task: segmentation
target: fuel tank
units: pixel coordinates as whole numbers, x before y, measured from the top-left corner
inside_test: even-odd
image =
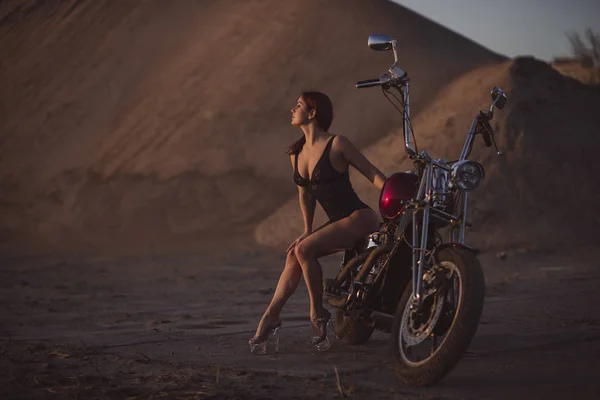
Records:
[[[386,220],[392,219],[399,215],[410,200],[416,195],[419,184],[419,179],[417,173],[407,172],[401,172],[393,174],[387,178],[380,195],[379,202],[380,215]]]

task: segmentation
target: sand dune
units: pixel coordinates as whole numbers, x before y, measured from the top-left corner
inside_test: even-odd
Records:
[[[596,208],[600,202],[600,182],[597,178],[600,168],[594,161],[600,149],[600,138],[597,133],[600,122],[600,92],[595,88],[564,77],[547,64],[531,58],[520,58],[498,65],[483,67],[467,73],[439,91],[434,101],[413,120],[419,146],[435,157],[453,160],[458,158],[472,119],[477,112],[490,104],[490,89],[498,85],[508,93],[509,102],[505,109],[496,112],[493,125],[502,155],[497,157],[493,148],[486,148],[479,137],[471,158],[482,162],[486,169],[486,179],[483,186],[471,195],[469,202],[474,226],[468,234],[467,241],[484,250],[520,247],[543,248],[582,243],[594,243],[600,223]],[[273,246],[282,246],[300,233],[302,219],[296,199],[291,199],[256,228],[258,242]],[[386,174],[411,169],[412,165],[405,156],[401,131],[396,131],[365,149],[366,156]],[[360,196],[377,209],[378,190],[354,170],[352,179]],[[383,97],[374,106],[392,112],[392,107]],[[324,219],[321,211],[318,218]]]
[[[564,75],[577,80],[585,84],[600,85],[600,67],[594,67],[586,65],[582,65],[582,61],[575,59],[560,59],[554,61],[552,64],[553,68]]]
[[[369,33],[382,32],[399,38],[401,65],[412,75],[415,124],[422,145],[442,129],[445,133],[436,148],[458,148],[473,112],[486,103],[490,86],[506,83],[512,107],[499,116],[501,142],[518,149],[507,153],[511,168],[492,166],[488,188],[477,198],[496,216],[500,201],[493,196],[507,196],[506,206],[519,202],[552,204],[552,184],[537,178],[551,170],[568,180],[572,176],[554,164],[563,161],[561,131],[575,125],[570,135],[580,135],[586,154],[592,151],[594,113],[586,112],[598,100],[595,92],[563,81],[534,62],[530,78],[519,79],[504,58],[416,14],[388,1],[328,1],[186,2],[42,2],[14,0],[1,3],[0,45],[5,56],[0,67],[0,132],[1,248],[6,251],[64,251],[193,248],[223,244],[230,248],[274,243],[265,231],[287,240],[300,225],[294,214],[281,218],[296,196],[284,148],[300,134],[289,125],[289,109],[302,89],[314,88],[330,93],[337,110],[332,132],[345,134],[368,152],[386,173],[394,169],[399,161],[397,152],[382,148],[394,140],[399,120],[377,90],[357,91],[353,82],[377,76],[389,63],[390,53],[374,53],[365,45]],[[520,174],[541,181],[534,191],[522,185],[530,181],[511,178]],[[548,151],[529,142],[540,138],[556,147]],[[374,199],[357,177],[358,190]],[[470,72],[488,64],[491,72]],[[550,112],[537,108],[538,101],[549,106]],[[578,104],[566,94],[587,99]],[[504,179],[493,177],[495,167]],[[515,65],[528,70],[527,62]]]

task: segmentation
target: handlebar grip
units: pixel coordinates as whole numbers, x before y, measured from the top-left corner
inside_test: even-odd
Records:
[[[490,147],[492,146],[490,134],[487,130],[483,130],[482,135],[484,142],[486,147]]]
[[[493,135],[493,129],[488,121],[484,121],[481,126],[481,130],[484,142],[486,147],[490,147],[492,146],[491,135]]]
[[[356,88],[364,88],[382,85],[380,79],[370,79],[368,80],[358,81],[356,84]]]

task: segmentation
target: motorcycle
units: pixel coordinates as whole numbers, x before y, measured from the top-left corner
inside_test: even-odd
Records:
[[[325,280],[324,299],[335,309],[333,326],[337,339],[354,346],[367,342],[374,330],[390,333],[395,371],[400,380],[411,386],[431,385],[443,379],[459,362],[474,337],[482,314],[485,292],[484,274],[475,249],[465,244],[465,228],[470,226],[467,217],[467,194],[480,186],[486,172],[481,164],[469,159],[476,136],[481,135],[487,147],[493,145],[500,155],[491,125],[494,108],[503,109],[507,101],[505,93],[496,86],[491,91],[492,104],[489,109],[482,110],[474,117],[458,160],[450,162],[433,158],[425,151],[418,151],[410,118],[410,77],[398,65],[397,40],[385,35],[371,35],[368,39],[369,48],[378,51],[393,51],[394,63],[380,78],[357,82],[356,88],[381,87],[384,95],[403,116],[403,132],[405,149],[415,168],[407,172],[397,172],[387,178],[379,197],[379,208],[383,221],[378,230],[344,252],[337,277]]]

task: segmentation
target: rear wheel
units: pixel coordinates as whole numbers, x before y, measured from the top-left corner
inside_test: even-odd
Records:
[[[374,331],[374,325],[372,319],[363,312],[358,310],[354,310],[352,305],[348,304],[346,298],[339,297],[336,302],[342,304],[343,302],[343,309],[337,309],[333,315],[334,329],[337,338],[345,344],[354,345],[360,345],[366,343]],[[363,266],[368,257],[375,250],[375,246],[364,251],[348,262],[353,264],[353,270],[345,278],[343,282],[339,283],[341,291],[349,291],[352,279]],[[327,301],[331,304],[333,302]]]
[[[366,343],[371,336],[374,330],[374,323],[369,319],[357,314],[349,315],[345,312],[341,310],[336,310],[334,317],[334,327],[337,338],[346,344],[353,345],[360,345]]]
[[[419,308],[412,296],[412,280],[407,286],[398,304],[391,333],[395,371],[400,380],[411,386],[425,386],[438,382],[453,369],[467,349],[478,327],[483,307],[485,289],[483,272],[479,261],[470,250],[449,247],[441,249],[437,254],[437,265],[432,267],[425,275],[423,282],[423,301]]]

